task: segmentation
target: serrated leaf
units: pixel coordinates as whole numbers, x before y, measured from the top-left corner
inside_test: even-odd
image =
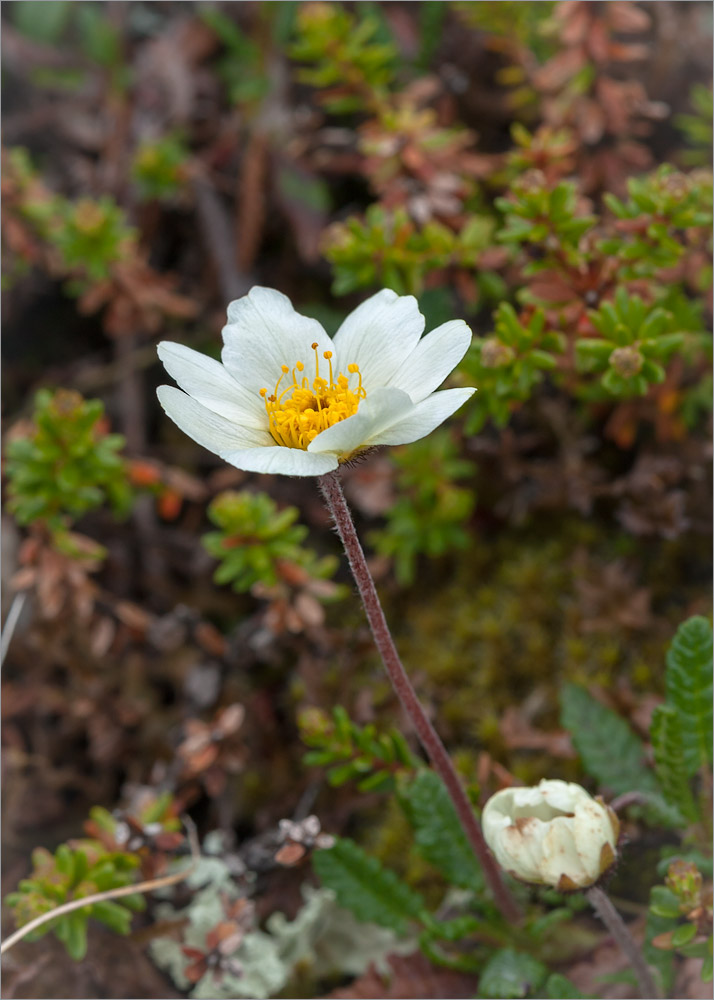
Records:
[[[561,691],[561,723],[569,732],[586,769],[601,785],[615,795],[637,790],[647,797],[650,808],[661,822],[676,826],[681,824],[681,817],[678,810],[673,810],[664,799],[654,773],[645,765],[645,749],[642,742],[621,717],[595,700],[586,689],[574,684],[566,684]]]
[[[650,736],[654,752],[657,778],[667,801],[676,807],[685,819],[693,823],[698,820],[698,812],[695,804],[685,763],[684,744],[681,720],[676,710],[668,705],[658,705],[653,712],[650,730]]]
[[[339,904],[349,910],[361,921],[375,923],[393,930],[399,934],[405,934],[410,920],[417,920],[425,905],[423,898],[398,878],[395,873],[382,867],[377,859],[369,855],[350,839],[339,838],[331,848],[315,852],[313,856],[313,866],[323,885],[335,892]]]
[[[547,968],[543,963],[529,955],[509,948],[496,952],[486,964],[480,977],[478,997],[487,1000],[496,1000],[537,996],[539,988],[543,983],[547,974]]]
[[[685,765],[688,774],[692,775],[702,766],[712,762],[712,630],[708,621],[702,616],[694,616],[680,625],[667,653],[666,692],[667,703],[675,708],[680,715]]]
[[[432,864],[439,869],[450,884],[479,891],[483,888],[483,876],[481,868],[459,821],[455,808],[441,779],[433,771],[422,771],[406,788],[399,797],[415,832],[415,843],[420,853]]]
[[[561,723],[568,730],[588,772],[603,785],[616,794],[634,790],[648,790],[654,788],[654,777],[644,764],[645,752],[643,744],[621,717],[595,700],[586,689],[574,684],[566,684],[561,691]]]

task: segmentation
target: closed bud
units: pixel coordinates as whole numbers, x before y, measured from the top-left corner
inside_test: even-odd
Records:
[[[590,887],[615,862],[619,825],[616,815],[601,799],[592,797],[579,785],[558,780],[542,780],[538,786],[530,788],[516,787],[502,790],[488,800],[482,814],[482,825],[485,839],[500,865],[513,876],[524,882],[551,886],[560,891],[570,891]]]
[[[511,347],[505,344],[496,337],[489,337],[482,343],[480,356],[481,364],[486,368],[496,368],[508,365],[514,358],[514,353]]]
[[[625,378],[632,377],[640,373],[645,359],[637,348],[630,346],[624,347],[616,348],[610,355],[609,362],[619,375]]]

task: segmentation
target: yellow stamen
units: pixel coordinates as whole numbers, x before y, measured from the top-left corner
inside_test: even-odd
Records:
[[[360,402],[367,396],[357,364],[350,364],[347,369],[350,375],[357,374],[360,381],[356,389],[350,389],[349,378],[340,371],[335,379],[332,363],[333,351],[323,351],[323,358],[328,361],[329,381],[320,376],[318,346],[316,342],[311,345],[315,355],[315,375],[311,383],[307,376],[298,374],[304,372],[305,366],[302,361],[297,361],[292,368],[292,383],[281,390],[280,387],[284,377],[290,370],[284,363],[273,393],[269,396],[266,389],[260,389],[260,395],[265,403],[270,432],[277,443],[284,446],[306,450],[311,441],[322,431],[356,413]]]

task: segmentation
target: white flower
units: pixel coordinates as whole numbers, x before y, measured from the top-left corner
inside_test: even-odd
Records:
[[[615,861],[619,824],[615,813],[598,798],[594,800],[580,785],[559,780],[542,780],[536,788],[512,787],[498,792],[487,801],[482,814],[482,826],[485,839],[501,867],[522,881],[553,886],[561,891],[585,888],[592,885]]]
[[[162,385],[156,392],[165,411],[187,435],[234,466],[247,471],[305,476],[328,473],[369,446],[407,444],[428,434],[468,399],[475,389],[457,388],[434,392],[466,353],[472,333],[462,320],[449,321],[422,338],[425,322],[414,298],[383,289],[349,314],[331,341],[319,322],[296,313],[287,296],[268,288],[254,287],[246,296],[229,304],[221,363],[177,343],[162,342],[158,349],[160,358],[181,389]]]

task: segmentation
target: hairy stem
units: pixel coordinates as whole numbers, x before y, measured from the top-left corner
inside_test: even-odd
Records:
[[[594,886],[586,891],[587,898],[621,950],[628,960],[636,977],[641,997],[646,999],[653,998],[659,1000],[661,993],[657,987],[640,949],[632,937],[625,923],[606,893],[600,887]]]
[[[464,787],[442,742],[418,699],[396,649],[341,486],[338,473],[334,472],[320,477],[318,482],[345,549],[351,570],[360,593],[368,621],[377,647],[392,685],[411,721],[432,764],[444,783],[453,803],[463,829],[481,865],[495,901],[505,918],[511,922],[520,919],[520,911],[503,881],[501,872],[487,846]]]

